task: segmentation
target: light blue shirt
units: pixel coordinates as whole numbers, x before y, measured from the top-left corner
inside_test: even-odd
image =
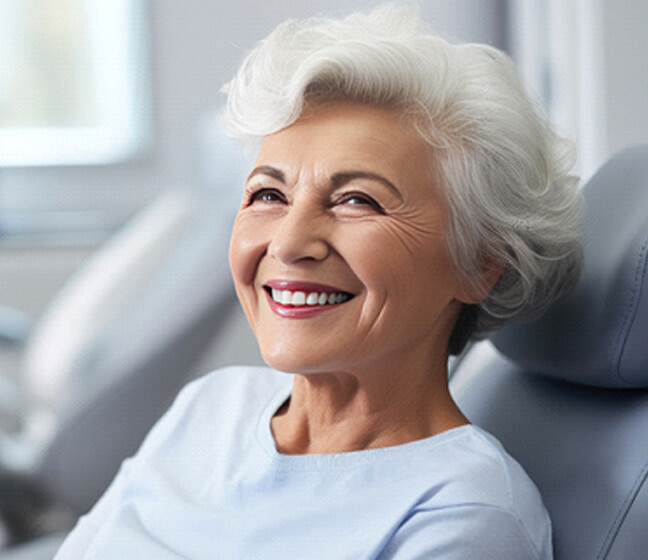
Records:
[[[125,461],[114,482],[92,511],[81,519],[57,555],[56,560],[84,559],[337,560],[349,559],[524,560],[552,559],[550,523],[537,490],[524,472],[493,437],[471,424],[422,440],[391,447],[336,454],[282,455],[276,451],[269,421],[290,394],[293,377],[265,368],[239,367],[217,371],[186,386],[169,411],[153,429],[136,455]]]

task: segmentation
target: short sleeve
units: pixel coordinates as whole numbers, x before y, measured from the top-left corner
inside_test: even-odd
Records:
[[[379,560],[427,560],[431,558],[438,560],[552,560],[550,529],[545,530],[546,537],[539,550],[533,543],[520,520],[512,513],[500,508],[481,505],[465,505],[432,510],[416,511],[397,530],[380,556]]]

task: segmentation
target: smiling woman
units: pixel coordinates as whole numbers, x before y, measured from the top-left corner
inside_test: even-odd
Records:
[[[348,103],[321,105],[289,127],[264,138],[233,232],[230,259],[237,291],[266,360],[271,366],[284,371],[354,371],[354,378],[363,373],[365,384],[379,379],[381,391],[402,381],[392,373],[402,367],[421,374],[421,387],[443,379],[447,343],[461,303],[474,303],[482,298],[467,291],[457,277],[447,253],[444,234],[447,210],[440,188],[436,187],[428,164],[431,150],[408,121],[393,109]],[[305,298],[312,295],[328,295],[324,306],[307,306]],[[296,283],[314,283],[323,287],[307,292]],[[274,301],[267,288],[281,290],[281,301]],[[285,318],[312,318],[307,322],[286,321]],[[295,305],[294,298],[304,298],[304,306]]]
[[[57,558],[255,558],[519,560],[552,558],[550,523],[534,484],[494,438],[469,422],[450,397],[447,385],[447,357],[508,318],[539,313],[573,284],[581,268],[580,226],[582,206],[575,179],[569,176],[566,146],[535,112],[505,54],[480,45],[454,46],[422,30],[412,9],[390,6],[339,20],[288,21],[252,51],[229,88],[228,125],[233,134],[257,142],[258,157],[248,177],[230,245],[230,263],[237,292],[269,368],[234,368],[213,373],[187,387],[91,513],[82,519]]]

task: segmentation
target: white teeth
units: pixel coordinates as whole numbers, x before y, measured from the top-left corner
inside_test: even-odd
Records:
[[[303,306],[323,305],[341,303],[346,301],[351,298],[344,293],[311,292],[307,294],[303,291],[280,290],[273,288],[271,290],[271,296],[274,301],[283,305]]]
[[[292,294],[292,298],[291,303],[293,305],[304,305],[306,302],[306,297],[305,293],[301,291],[297,291]]]

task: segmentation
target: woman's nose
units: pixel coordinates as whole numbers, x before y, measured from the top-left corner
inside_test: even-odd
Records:
[[[330,249],[329,243],[327,239],[323,222],[324,217],[315,212],[309,211],[305,208],[301,208],[296,205],[288,206],[287,211],[277,222],[268,247],[268,254],[284,264],[293,264],[300,261],[322,261],[328,256]]]

